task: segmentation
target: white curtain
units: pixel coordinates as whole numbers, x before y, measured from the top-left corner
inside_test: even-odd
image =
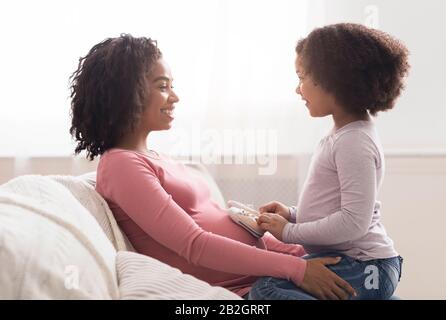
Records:
[[[364,0],[169,0],[163,1],[139,0],[117,1],[113,0],[43,1],[19,0],[0,2],[0,27],[2,31],[0,57],[0,156],[70,156],[75,146],[67,132],[70,124],[68,77],[76,69],[78,58],[86,54],[93,45],[107,37],[114,37],[124,32],[156,39],[172,69],[177,92],[180,97],[173,129],[168,132],[158,132],[150,136],[149,143],[154,149],[173,154],[255,154],[262,153],[293,154],[299,152],[311,152],[320,137],[330,128],[331,119],[312,119],[294,91],[297,84],[294,68],[294,45],[315,26],[343,21],[372,23],[405,41],[411,51],[412,69],[405,92],[393,111],[379,115],[377,121],[386,150],[446,150],[445,109],[442,95],[445,44],[429,36],[432,30],[444,29],[444,19],[440,18],[446,7],[445,1],[430,0],[420,4],[397,0],[390,1],[376,0],[372,4]]]
[[[308,121],[307,113],[294,91],[297,83],[294,67],[294,48],[298,39],[307,33],[307,0],[282,0],[278,1],[238,0],[98,1],[27,1],[23,0],[0,3],[0,26],[3,31],[0,65],[0,120],[0,156],[61,156],[73,154],[74,145],[68,133],[70,123],[68,77],[76,69],[79,56],[85,55],[92,46],[107,37],[114,37],[123,32],[155,38],[172,69],[175,87],[181,100],[176,109],[177,116],[172,131],[155,133],[149,137],[149,143],[154,149],[173,154],[197,154],[207,148],[208,153],[253,153],[264,152],[291,153],[314,144],[299,136]],[[311,134],[316,126],[307,126]],[[230,146],[231,140],[238,142],[237,146]]]

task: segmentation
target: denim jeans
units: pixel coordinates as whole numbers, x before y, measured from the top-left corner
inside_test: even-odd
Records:
[[[386,300],[391,298],[401,277],[402,265],[403,259],[399,256],[391,258],[362,261],[334,252],[320,253],[307,255],[302,258],[307,259],[329,257],[342,257],[341,261],[334,265],[328,265],[327,268],[334,272],[340,277],[345,280],[356,290],[357,296],[349,299],[368,300]],[[298,287],[293,282],[283,279],[268,277],[261,277],[253,285],[249,295],[249,299],[254,300],[316,300],[316,298]]]

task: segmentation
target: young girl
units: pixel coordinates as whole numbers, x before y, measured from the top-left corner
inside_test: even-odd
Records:
[[[334,121],[334,128],[320,142],[313,156],[308,175],[297,206],[289,208],[278,202],[269,203],[260,208],[261,216],[258,220],[260,226],[284,242],[302,244],[308,254],[305,258],[326,257],[333,256],[342,258],[341,262],[328,268],[351,284],[357,294],[356,299],[387,299],[391,297],[400,279],[402,260],[380,221],[380,203],[377,198],[384,174],[384,158],[381,143],[370,115],[375,116],[377,112],[391,109],[403,88],[403,81],[409,69],[408,51],[402,43],[383,32],[355,24],[343,24],[329,25],[315,30],[307,37],[299,41],[296,50],[297,56],[295,66],[300,82],[296,91],[305,102],[311,116],[320,117],[331,115]],[[250,295],[254,299],[314,299],[314,297],[286,280],[270,278],[262,278],[255,283]],[[326,299],[336,299],[336,295],[327,295]],[[310,288],[314,292],[319,288]]]

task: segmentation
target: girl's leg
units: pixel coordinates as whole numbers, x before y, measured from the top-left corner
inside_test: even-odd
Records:
[[[262,277],[257,280],[253,285],[251,290],[249,294],[249,300],[317,300],[316,298],[304,291],[298,287],[292,282],[285,279],[276,278],[270,277]]]
[[[334,252],[329,253],[321,253],[308,255],[303,258],[307,259],[341,255],[342,259],[337,265],[326,266],[332,271],[345,280],[355,289],[358,295],[355,299],[389,299],[392,295],[401,276],[401,264],[402,258],[400,257],[367,261],[360,261],[344,255]],[[249,298],[257,300],[283,300],[303,300],[316,299],[314,297],[299,288],[289,281],[270,277],[265,277],[258,280],[254,283]]]
[[[295,285],[293,282],[284,279],[269,277],[262,277],[257,280],[253,285],[249,295],[249,300],[318,300],[316,298]],[[308,259],[307,257],[311,258],[315,258],[322,257],[330,255],[326,253],[324,254],[318,254],[308,255],[302,258]],[[343,262],[341,260],[338,264]]]
[[[358,295],[355,299],[366,300],[386,300],[391,298],[397,286],[401,276],[401,269],[402,257],[396,257],[384,259],[379,259],[367,261],[362,261],[343,255],[342,256],[342,263],[335,265],[328,266],[329,269],[348,282],[356,291]]]

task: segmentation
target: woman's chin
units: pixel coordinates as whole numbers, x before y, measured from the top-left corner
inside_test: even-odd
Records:
[[[172,123],[168,123],[161,126],[156,127],[158,128],[153,128],[148,131],[163,131],[171,129],[172,125]]]
[[[172,125],[172,121],[167,124],[165,126],[163,130],[167,130],[171,129]]]

